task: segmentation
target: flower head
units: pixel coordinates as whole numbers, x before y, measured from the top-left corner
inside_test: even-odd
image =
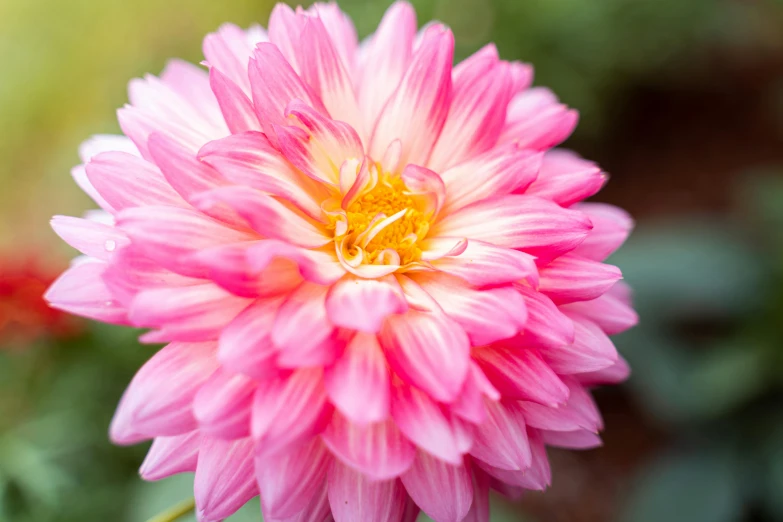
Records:
[[[607,336],[632,326],[636,319],[618,269],[601,262],[624,241],[632,220],[617,207],[579,202],[597,192],[606,180],[598,166],[554,147],[571,133],[578,117],[545,89],[530,89],[531,67],[501,60],[491,44],[453,68],[453,33],[435,23],[418,30],[412,6],[400,1],[389,9],[376,32],[360,46],[351,22],[334,4],[318,4],[307,10],[276,6],[266,30],[225,25],[204,40],[207,71],[172,61],[159,78],[150,76],[130,84],[130,104],[118,112],[124,137],[98,136],[85,143],[74,176],[105,212],[83,219],[55,217],[54,230],[88,257],[64,273],[47,294],[53,306],[102,321],[152,328],[142,340],[167,344],[139,371],[122,399],[111,427],[111,438],[122,445],[155,439],[140,474],[149,481],[193,470],[199,520],[221,520],[259,493],[266,521],[409,521],[422,509],[436,521],[487,520],[487,490],[544,489],[551,479],[544,445],[584,448],[598,445],[601,420],[587,388],[624,379],[628,370]]]

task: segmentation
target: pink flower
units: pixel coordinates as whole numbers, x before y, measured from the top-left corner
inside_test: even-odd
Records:
[[[351,21],[333,3],[296,11],[279,4],[271,15],[268,32],[225,25],[204,40],[208,74],[193,65],[172,61],[159,78],[148,76],[130,83],[130,104],[118,111],[124,137],[97,136],[84,144],[74,178],[104,210],[84,218],[55,217],[52,226],[65,240],[85,254],[47,292],[52,306],[101,321],[151,328],[142,340],[167,344],[136,375],[122,399],[111,427],[111,438],[120,445],[155,439],[140,472],[148,481],[195,470],[195,494],[200,521],[222,520],[259,493],[266,522],[412,522],[420,509],[438,522],[487,521],[489,488],[510,494],[522,489],[545,489],[551,478],[544,445],[586,449],[600,444],[602,421],[588,390],[593,385],[622,381],[629,371],[607,336],[629,328],[637,321],[618,269],[601,262],[624,241],[632,225],[629,216],[613,206],[579,202],[597,192],[607,178],[596,165],[555,147],[571,133],[578,117],[545,88],[530,89],[531,69],[523,63],[501,61],[491,44],[452,69],[453,35],[439,23],[418,30],[412,6],[400,1],[389,9],[375,34],[359,45]]]

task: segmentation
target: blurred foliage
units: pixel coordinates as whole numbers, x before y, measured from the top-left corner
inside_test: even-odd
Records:
[[[623,491],[624,504],[616,522],[723,522],[747,520],[783,520],[783,419],[780,409],[783,374],[783,175],[771,169],[743,175],[736,209],[730,214],[642,221],[633,238],[614,258],[635,290],[642,325],[618,338],[618,344],[635,369],[628,387],[644,417],[665,439]],[[273,2],[262,0],[167,0],[102,0],[0,0],[0,54],[4,67],[0,90],[0,180],[9,189],[0,192],[0,247],[33,242],[50,249],[56,243],[46,224],[52,213],[78,214],[93,205],[72,184],[67,170],[77,162],[77,144],[93,133],[118,131],[113,111],[126,102],[126,83],[132,77],[160,71],[170,56],[199,62],[201,37],[226,20],[243,26],[266,21]],[[491,40],[497,43],[502,56],[535,64],[537,85],[546,85],[583,113],[579,133],[600,144],[607,126],[624,112],[633,85],[685,86],[709,73],[711,63],[735,60],[747,66],[783,49],[783,2],[770,0],[413,0],[421,22],[435,18],[453,26],[461,59]],[[150,484],[141,482],[136,473],[146,447],[114,448],[106,436],[112,412],[134,372],[154,350],[138,345],[133,331],[93,324],[79,339],[42,338],[21,351],[0,350],[0,522],[140,522],[191,495],[193,477],[185,475]],[[389,0],[346,0],[340,3],[354,18],[361,37],[373,30]],[[493,522],[529,521],[506,501],[495,499]],[[259,520],[257,500],[229,520],[236,522]],[[776,103],[783,123],[783,97]]]

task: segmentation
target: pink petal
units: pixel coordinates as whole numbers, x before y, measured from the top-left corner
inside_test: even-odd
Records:
[[[262,508],[265,519],[290,517],[302,511],[303,506],[307,506],[319,492],[319,488],[324,482],[331,459],[319,438],[314,438],[305,444],[296,448],[273,455],[256,457],[256,476],[261,495]]]
[[[271,341],[271,331],[276,313],[279,306],[282,302],[282,298],[267,298],[258,300],[249,306],[224,328],[220,335],[217,356],[221,364],[227,369],[236,373],[242,373],[257,380],[266,379],[277,375],[278,371],[275,362],[278,350]]]
[[[194,398],[193,407],[194,415],[198,422],[201,432],[209,436],[225,439],[236,439],[248,437],[250,433],[250,417],[252,398],[256,388],[256,383],[247,376],[220,369],[211,376],[202,386]]]
[[[558,309],[556,305],[546,296],[526,286],[516,285],[517,289],[524,298],[528,312],[528,318],[525,328],[524,336],[528,342],[534,345],[547,347],[555,349],[572,343],[575,337],[573,321]]]
[[[123,395],[111,424],[110,433],[111,439],[117,444],[131,444],[150,437],[179,435],[195,430],[197,424],[192,412],[192,402],[198,390],[217,368],[217,362],[214,356],[215,347],[214,343],[171,343],[153,356],[137,373]]]
[[[390,143],[397,139],[402,139],[401,165],[409,164],[426,165],[432,150],[445,123],[452,97],[451,73],[454,43],[453,33],[442,25],[432,25],[425,32],[423,38],[406,72],[399,85],[387,102],[378,118],[371,137],[370,154],[374,157],[381,157]]]
[[[577,449],[592,449],[602,446],[601,438],[596,434],[587,430],[577,430],[568,432],[540,430],[544,442],[548,445],[562,448]]]
[[[270,379],[259,383],[253,402],[251,431],[257,446],[257,455],[269,455],[279,452],[287,452],[294,445],[319,433],[327,421],[330,410],[327,404],[321,369],[309,368],[299,370],[287,377]]]
[[[485,398],[495,401],[500,400],[500,395],[489,381],[484,373],[478,365],[471,360],[470,371],[460,394],[456,401],[449,406],[451,412],[472,423],[477,424],[483,423],[486,417]]]
[[[572,303],[564,306],[563,310],[577,313],[583,317],[595,323],[609,335],[618,334],[636,325],[639,319],[638,315],[634,310],[630,301],[621,295],[624,284],[621,280],[606,293],[594,300]]]
[[[134,325],[141,327],[157,328],[161,330],[160,337],[155,336],[156,343],[171,340],[186,341],[194,341],[217,340],[223,328],[227,325],[245,308],[250,304],[251,300],[235,296],[211,283],[182,287],[164,287],[143,290],[136,295],[129,308],[129,318]]]
[[[520,487],[532,490],[543,490],[551,484],[551,471],[546,453],[545,447],[537,430],[528,430],[528,436],[532,457],[532,462],[530,467],[525,470],[504,470],[490,466],[479,460],[475,461],[479,466],[483,470],[493,477],[510,486]]]
[[[286,107],[286,117],[299,123],[302,127],[275,126],[275,132],[282,152],[291,163],[312,179],[334,186],[339,184],[339,170],[344,161],[352,159],[361,159],[365,156],[361,140],[355,130],[346,123],[328,118],[300,100],[294,100]]]
[[[427,215],[438,215],[445,201],[446,195],[446,188],[442,179],[437,173],[429,169],[412,164],[408,164],[404,169],[400,177],[409,191],[415,199],[422,199],[424,203],[423,210]]]
[[[546,363],[542,357],[535,349],[505,346],[501,343],[492,346],[473,349],[472,356],[495,387],[502,393],[504,397],[532,401],[551,406],[555,406],[565,402],[568,397],[568,389],[558,376]]]
[[[404,380],[421,388],[438,401],[450,402],[458,395],[468,371],[469,353],[469,339],[460,325],[442,313],[410,311],[403,315],[393,315],[388,317],[380,335],[381,344],[384,348],[389,364]]]
[[[190,266],[182,261],[184,256],[210,247],[249,240],[256,239],[253,235],[233,229],[192,209],[157,206],[127,208],[117,215],[117,227],[124,231],[131,239],[135,248],[149,259],[168,269],[180,274],[197,277],[203,275],[203,269],[197,266]]]
[[[276,146],[277,140],[274,125],[282,126],[287,124],[285,110],[291,101],[298,99],[303,101],[323,114],[327,113],[321,102],[308,86],[304,83],[274,44],[268,43],[260,43],[256,48],[249,67],[249,75],[252,88],[252,98],[257,115],[264,132]]]
[[[186,101],[201,112],[203,117],[209,120],[216,127],[222,127],[223,120],[217,104],[215,96],[210,87],[209,76],[205,70],[193,64],[180,60],[169,60],[160,76],[161,80]]]
[[[73,314],[105,322],[116,324],[128,324],[127,312],[124,306],[117,302],[102,278],[108,265],[102,262],[87,262],[74,265],[58,277],[45,293],[44,298],[52,308],[65,311]]]
[[[246,32],[232,24],[223,24],[217,32],[209,34],[204,40],[203,53],[211,69],[219,69],[228,79],[241,88],[246,93],[250,93],[250,83],[248,79],[248,63],[255,43],[266,39],[263,33],[256,36],[250,31]]]
[[[509,105],[504,129],[499,139],[500,143],[513,142],[526,149],[544,150],[559,144],[571,135],[578,122],[578,113],[559,103],[557,99],[548,89],[540,88],[533,88],[518,94],[512,99]]]
[[[289,260],[296,263],[303,278],[308,281],[322,285],[331,285],[337,281],[346,274],[345,270],[332,252],[321,251],[304,249],[279,240],[266,240],[256,243],[248,252],[248,261],[251,267],[260,272],[272,264],[278,259]]]
[[[376,333],[380,330],[386,317],[393,314],[401,314],[406,312],[408,308],[407,303],[396,279],[389,276],[382,279],[364,279],[346,276],[331,287],[326,298],[326,310],[330,321],[336,326],[368,333]]]
[[[329,471],[328,486],[328,492],[331,509],[336,522],[399,522],[405,509],[407,496],[401,483],[396,480],[380,481],[372,481],[360,473],[338,462],[334,462]]]
[[[99,194],[97,190],[92,184],[88,178],[84,165],[79,165],[71,169],[71,176],[79,188],[102,209],[107,212],[113,212],[114,210],[110,204]]]
[[[274,44],[295,70],[299,71],[300,69],[297,58],[300,54],[300,40],[304,26],[309,18],[300,11],[296,13],[291,7],[282,3],[278,3],[274,7],[271,12],[268,25],[270,42]]]
[[[577,382],[567,378],[566,383],[569,388],[569,397],[566,403],[557,407],[552,407],[530,402],[519,402],[518,405],[528,425],[535,428],[553,431],[571,431],[583,429],[596,433],[603,427],[600,414],[589,392]]]
[[[395,423],[401,432],[418,447],[442,460],[456,465],[462,462],[462,453],[459,447],[459,441],[456,433],[450,422],[439,406],[425,394],[414,388],[401,383],[395,383],[392,388],[391,413]]]
[[[267,515],[264,519],[265,522],[333,522],[327,491],[327,484],[325,479],[323,484],[317,487],[317,491],[312,497],[308,505],[300,512],[290,517],[278,518],[272,518]]]
[[[458,323],[468,336],[471,345],[476,346],[487,344],[514,336],[524,328],[527,317],[527,313],[524,298],[511,286],[482,290],[477,290],[457,279],[446,275],[421,273],[411,277],[442,307],[446,315]]]
[[[583,243],[573,252],[584,257],[598,261],[602,261],[621,246],[627,238],[634,226],[634,221],[628,213],[617,207],[610,205],[598,203],[580,203],[574,207],[586,214],[593,223],[594,228]]]
[[[466,517],[462,522],[490,522],[490,502],[489,498],[490,478],[479,469],[474,467],[472,471],[473,487],[473,500],[471,508]]]
[[[565,254],[539,269],[539,291],[549,297],[557,304],[567,303],[577,301],[589,301],[597,298],[610,289],[622,276],[620,270],[614,266],[594,261],[571,254]]]
[[[146,481],[157,481],[179,473],[196,471],[198,456],[202,438],[201,433],[197,430],[186,434],[167,437],[156,437],[153,442],[139,470],[140,476]]]
[[[468,205],[489,198],[510,194],[516,191],[523,191],[536,179],[543,157],[541,153],[522,149],[515,146],[498,147],[468,161],[457,164],[441,174],[446,187],[446,202],[443,214],[450,214]]]
[[[325,384],[329,399],[336,408],[352,421],[358,424],[364,424],[381,421],[387,418],[389,413],[389,377],[385,359],[375,336],[358,333],[348,344],[343,355],[330,367],[325,370]]]
[[[249,252],[254,251],[261,241],[248,241],[239,243],[214,247],[196,252],[186,258],[186,262],[200,266],[204,271],[203,275],[224,289],[240,297],[268,297],[288,293],[296,288],[302,281],[299,269],[295,262],[282,258],[276,258],[261,269],[256,268],[249,258]]]
[[[248,131],[260,131],[261,127],[253,107],[252,103],[241,87],[229,79],[219,69],[212,67],[210,71],[210,84],[221,110],[222,116],[232,134]]]
[[[362,63],[357,80],[359,101],[366,129],[373,129],[377,119],[386,102],[399,85],[409,66],[411,59],[414,39],[417,27],[415,10],[409,3],[400,1],[392,4],[386,12],[376,32],[365,42]]]
[[[230,516],[252,498],[258,495],[258,488],[254,480],[253,445],[251,439],[223,440],[205,437],[200,450],[194,483],[194,489],[197,517],[200,522],[218,522]]]
[[[274,148],[265,135],[259,132],[245,132],[207,143],[199,152],[199,159],[212,166],[228,180],[233,183],[250,187],[282,198],[292,203],[312,218],[321,220],[322,212],[319,204],[328,197],[328,193],[322,186],[297,172],[279,151]]]
[[[431,262],[432,266],[438,271],[461,278],[471,285],[478,287],[501,285],[526,279],[531,284],[538,285],[538,270],[533,256],[517,250],[496,246],[482,241],[471,240],[466,242],[466,248],[462,253],[452,256],[445,256]],[[429,248],[433,242],[429,240],[422,243],[422,248]]]
[[[462,464],[455,466],[441,461],[423,452],[419,451],[412,467],[401,478],[408,493],[418,506],[436,522],[461,522],[469,512],[473,499],[473,489],[470,474]]]
[[[94,135],[79,145],[79,156],[86,165],[93,157],[105,152],[122,152],[134,155],[138,157],[140,152],[130,139],[122,135]]]
[[[153,205],[163,205],[179,207],[189,206],[171,186],[157,167],[153,164],[136,156],[123,152],[105,152],[95,156],[85,168],[87,177],[94,188],[98,193],[111,207],[113,211],[119,211],[126,208]]]
[[[513,81],[509,65],[505,62],[498,62],[497,58],[488,56],[471,61],[454,74],[453,98],[446,122],[428,164],[433,170],[442,171],[467,159],[487,151],[495,146],[505,123],[507,108],[512,96]]]
[[[302,79],[310,86],[321,99],[329,114],[336,120],[343,121],[364,135],[361,115],[351,81],[348,69],[349,64],[344,62],[326,29],[320,17],[309,17],[305,23],[300,39],[301,51],[297,59]]]
[[[546,199],[550,199],[565,207],[594,195],[601,189],[608,178],[595,163],[584,160],[571,151],[555,149],[546,153],[538,177],[524,192],[529,195],[534,195]]]
[[[600,328],[595,323],[570,312],[567,316],[573,320],[575,328],[575,338],[573,344],[556,348],[542,347],[539,350],[550,367],[559,374],[565,375],[598,371],[612,366],[618,360],[618,354],[612,342]]]
[[[231,208],[240,216],[257,232],[263,236],[275,239],[279,239],[308,248],[316,248],[331,242],[332,238],[328,236],[326,229],[319,223],[303,215],[271,196],[247,187],[237,186],[222,187],[199,194],[193,202],[197,207],[203,209],[213,208],[220,204],[224,204]]]
[[[513,403],[502,404],[486,400],[487,416],[485,422],[476,427],[473,444],[469,454],[492,466],[502,469],[519,470],[529,467],[531,462],[531,453],[527,438],[525,418],[522,410]]]
[[[127,235],[111,226],[89,220],[67,216],[55,216],[51,221],[51,226],[57,234],[71,246],[88,256],[104,261],[110,260],[116,250],[126,246],[129,242]]]
[[[545,262],[576,248],[587,236],[592,226],[588,218],[579,212],[562,208],[554,203],[530,196],[516,195],[508,195],[482,201],[468,206],[446,217],[434,226],[430,233],[433,236],[465,237],[470,240],[475,239],[510,248],[518,248],[539,258],[539,262]]]
[[[334,414],[331,422],[322,435],[323,441],[333,454],[344,463],[372,480],[386,480],[397,477],[409,468],[415,456],[415,446],[404,437],[391,419],[366,425],[353,423],[340,414]]]
[[[306,282],[290,295],[278,311],[272,331],[272,342],[280,348],[278,363],[284,367],[294,368],[306,366],[324,366],[333,363],[341,353],[345,343],[327,316],[325,302],[328,288]]]
[[[627,362],[619,355],[617,361],[611,366],[602,370],[580,374],[575,376],[584,386],[591,386],[607,384],[617,384],[626,380],[631,375],[631,369]]]
[[[355,64],[358,47],[358,39],[356,29],[350,17],[340,9],[340,8],[336,3],[314,3],[307,11],[312,14],[316,15],[322,22],[334,46],[346,68],[351,72]]]

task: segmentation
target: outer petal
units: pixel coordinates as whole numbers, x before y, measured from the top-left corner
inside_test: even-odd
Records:
[[[444,125],[452,98],[451,67],[453,56],[454,39],[451,31],[440,25],[434,25],[426,29],[422,40],[405,75],[397,89],[388,101],[378,119],[371,138],[370,153],[373,157],[382,157],[387,147],[396,139],[402,139],[401,165],[409,164],[426,165],[432,150]]]
[[[271,331],[278,308],[282,302],[282,298],[270,298],[258,300],[249,306],[232,321],[220,334],[218,351],[217,356],[222,365],[229,370],[236,373],[242,373],[257,380],[270,378],[279,374],[275,361],[278,349],[271,341]]]
[[[485,398],[494,401],[500,400],[500,394],[489,381],[484,373],[474,361],[471,361],[470,371],[460,394],[457,400],[449,406],[452,413],[474,424],[482,424],[486,418]]]
[[[256,458],[256,476],[261,495],[262,510],[265,518],[271,519],[291,517],[300,512],[303,506],[307,506],[318,492],[325,478],[331,460],[320,439],[314,438],[305,444],[292,450]]]
[[[153,436],[170,436],[184,434],[197,428],[191,406],[193,398],[202,384],[210,377],[217,367],[217,362],[214,356],[215,343],[171,343],[156,354],[142,367],[130,383],[121,400],[111,424],[110,436],[115,443],[124,444],[134,443]]]
[[[517,281],[526,280],[537,287],[538,281],[538,271],[533,256],[517,250],[497,246],[477,240],[469,240],[463,253],[452,256],[445,256],[430,263],[438,271],[461,278],[470,284],[477,287],[501,285]],[[422,248],[429,247],[432,241],[423,243]]]
[[[329,319],[334,325],[363,332],[376,333],[380,330],[385,319],[388,315],[405,313],[409,307],[395,278],[389,277],[381,279],[364,279],[346,276],[330,288],[326,301],[326,308]]]
[[[412,311],[400,316],[389,316],[380,334],[381,343],[385,350],[390,365],[402,378],[426,391],[436,400],[450,402],[457,396],[467,374],[469,357],[469,340],[463,329],[453,320],[441,313]]]
[[[254,45],[259,41],[266,40],[266,35],[262,32],[244,31],[240,28],[232,24],[224,24],[214,33],[209,34],[204,40],[203,51],[210,68],[219,69],[228,79],[241,88],[246,93],[250,94],[250,84],[248,78],[248,63],[252,53]]]
[[[324,442],[333,454],[344,463],[362,474],[371,480],[386,480],[394,478],[405,472],[411,465],[415,456],[415,446],[404,437],[391,419],[367,425],[359,425],[351,422],[341,415],[335,414],[322,436]]]
[[[70,245],[86,255],[104,261],[111,259],[115,250],[123,247],[129,243],[127,236],[121,231],[111,226],[90,220],[66,216],[55,216],[51,221],[52,227],[57,234]]]
[[[545,447],[537,430],[528,430],[528,436],[532,457],[532,463],[529,469],[518,471],[502,470],[488,465],[480,461],[475,461],[479,466],[490,475],[504,483],[506,488],[508,485],[533,490],[544,490],[551,482],[551,471],[546,453]]]
[[[452,213],[470,204],[489,198],[506,195],[516,191],[523,191],[536,179],[543,157],[541,153],[523,149],[516,146],[505,146],[496,148],[469,160],[455,165],[442,173],[442,178],[446,186],[446,201],[443,214]]]
[[[513,81],[509,65],[492,57],[472,60],[454,76],[453,98],[449,114],[427,167],[437,171],[441,171],[464,160],[486,151],[495,146],[505,123],[507,108],[512,96]]]
[[[228,440],[205,438],[200,449],[194,484],[197,516],[199,522],[218,522],[230,516],[252,498],[259,494],[254,478],[253,453],[253,444],[250,439]]]
[[[387,418],[389,413],[389,377],[385,359],[375,336],[366,334],[358,334],[347,344],[345,353],[330,367],[325,370],[325,382],[327,393],[332,404],[354,423],[363,424],[381,421]]]
[[[492,466],[502,469],[521,470],[530,466],[532,458],[527,436],[525,419],[523,410],[513,403],[504,404],[487,401],[486,406],[488,414],[485,422],[476,427],[473,444],[470,451],[471,455]]]
[[[217,69],[213,67],[210,71],[210,84],[219,104],[222,115],[230,131],[234,134],[249,131],[260,131],[261,127],[250,100],[241,87],[232,81]]]
[[[534,349],[527,349],[505,346],[501,343],[489,347],[473,348],[472,356],[495,387],[502,393],[504,397],[532,401],[551,406],[555,406],[565,402],[568,397],[568,389],[558,376],[546,363],[540,354]]]
[[[539,291],[551,298],[554,302],[559,304],[577,301],[588,301],[599,297],[611,288],[622,276],[620,270],[615,266],[593,261],[571,254],[567,254],[556,259],[547,265],[539,269],[540,279]]]
[[[607,384],[617,384],[626,380],[631,375],[631,369],[627,362],[620,356],[615,363],[611,366],[602,370],[581,374],[575,376],[584,386],[591,386]]]
[[[529,402],[523,402],[517,403],[528,425],[535,428],[553,431],[572,431],[585,429],[596,434],[603,426],[599,411],[588,391],[574,380],[568,378],[567,383],[569,387],[569,398],[566,404],[555,408]]]
[[[127,324],[127,312],[121,304],[115,301],[113,296],[102,279],[107,267],[106,263],[96,262],[85,262],[73,266],[60,275],[56,281],[47,290],[44,297],[51,307],[81,316],[115,324]]]
[[[509,104],[505,127],[500,138],[500,142],[514,142],[525,148],[540,150],[545,150],[562,142],[572,133],[578,123],[578,113],[559,103],[556,96],[549,89],[539,88],[533,88],[516,95]]]
[[[248,437],[250,433],[250,414],[252,399],[257,384],[244,374],[235,374],[221,369],[214,373],[204,384],[194,398],[193,407],[194,415],[198,422],[202,433],[209,436],[230,440]]]
[[[456,465],[462,462],[462,453],[459,438],[451,423],[439,406],[425,394],[414,388],[401,383],[395,383],[392,390],[392,417],[402,433],[420,448],[439,459]]]
[[[550,150],[545,156],[537,179],[526,189],[524,193],[552,200],[565,207],[594,195],[601,189],[608,178],[595,163],[584,160],[574,153],[566,150]]]
[[[583,212],[589,217],[594,227],[586,240],[573,252],[581,256],[598,261],[602,261],[622,245],[633,228],[634,222],[628,213],[621,209],[611,205],[596,203],[582,203],[574,207]]]
[[[396,480],[391,480],[380,482],[368,480],[365,476],[338,462],[334,462],[329,472],[329,500],[332,512],[336,522],[399,522],[405,509],[406,503],[406,495],[402,484]]]
[[[411,59],[414,39],[417,27],[415,10],[408,2],[398,1],[391,5],[384,16],[377,30],[366,42],[357,81],[359,101],[366,129],[374,128],[376,120],[386,102],[396,89],[408,68]]]
[[[160,480],[179,473],[196,471],[198,455],[202,439],[201,433],[196,430],[186,434],[167,437],[157,437],[150,448],[145,459],[140,468],[139,473],[144,480],[151,481]]]
[[[430,236],[464,237],[484,241],[508,248],[518,248],[539,258],[540,262],[545,262],[576,248],[587,236],[592,226],[588,218],[581,213],[562,208],[551,202],[534,197],[518,195],[510,195],[477,202],[455,213],[448,216],[434,226]]]
[[[473,485],[473,502],[470,510],[463,522],[490,522],[490,505],[489,496],[490,478],[479,469],[474,467],[472,471]]]
[[[526,286],[517,285],[517,289],[524,298],[528,312],[528,320],[525,326],[525,341],[534,345],[555,349],[570,344],[574,341],[574,325],[572,320],[558,309],[556,305],[546,296]]]
[[[420,451],[411,469],[402,476],[402,481],[408,493],[420,508],[437,522],[459,522],[463,520],[470,509],[473,499],[473,491],[470,474],[464,465],[456,466],[443,462]]]
[[[587,430],[577,430],[568,432],[550,431],[540,430],[544,443],[550,446],[573,449],[592,449],[602,446],[601,438],[596,434]]]
[[[252,424],[251,431],[257,446],[256,455],[266,455],[289,452],[293,446],[317,434],[323,427],[323,423],[328,421],[328,415],[332,410],[327,406],[321,368],[299,369],[288,377],[272,379],[259,383],[253,402]]]
[[[556,348],[547,348],[541,347],[540,351],[551,368],[559,374],[564,375],[598,371],[612,366],[618,360],[618,354],[612,342],[596,324],[573,313],[568,313],[569,317],[573,320],[575,327],[575,338],[573,344]]]

